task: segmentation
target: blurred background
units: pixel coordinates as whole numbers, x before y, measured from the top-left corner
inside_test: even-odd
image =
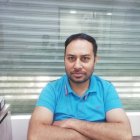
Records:
[[[64,42],[67,37],[72,34],[81,32],[89,34],[97,40],[99,61],[98,61],[94,74],[98,75],[112,82],[116,88],[123,103],[125,111],[140,111],[140,0],[78,0],[74,1],[70,0],[0,0],[0,96],[4,96],[7,103],[11,104],[11,114],[30,114],[35,106],[36,101],[42,89],[48,82],[56,79],[65,73],[64,68],[64,63],[63,59],[64,55]]]

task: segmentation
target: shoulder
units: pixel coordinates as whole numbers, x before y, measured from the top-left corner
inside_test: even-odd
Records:
[[[104,79],[97,76],[95,77],[97,84],[97,91],[99,96],[100,94],[100,97],[103,97],[104,103],[104,107],[106,112],[112,109],[118,108],[122,108],[122,104],[117,91],[113,84],[110,82],[106,80],[104,80]]]
[[[66,75],[64,75],[59,78],[55,80],[49,82],[48,85],[49,86],[56,87],[60,86],[64,84],[66,80]]]
[[[53,112],[54,112],[55,108],[55,104],[59,96],[64,93],[64,88],[63,84],[65,80],[65,76],[62,76],[62,77],[56,80],[52,81],[47,84],[46,85],[42,90],[40,94],[39,98],[36,105],[39,106],[43,106],[49,109]]]
[[[66,75],[64,75],[55,80],[48,82],[43,89],[44,90],[58,91],[60,91],[61,88],[63,88],[66,80]]]
[[[93,77],[92,81],[94,81],[93,84],[94,86],[95,84],[96,90],[96,91],[102,94],[103,95],[108,95],[110,93],[115,93],[116,94],[117,93],[116,89],[113,84],[109,81],[102,78],[98,76],[93,76],[92,79]]]
[[[110,81],[109,81],[98,76],[94,75],[93,74],[92,79],[94,79],[94,80],[98,86],[106,87],[106,88],[113,85],[112,84]]]

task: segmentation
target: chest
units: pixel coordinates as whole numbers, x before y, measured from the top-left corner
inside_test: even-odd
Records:
[[[54,120],[61,120],[65,119],[72,118],[83,120],[92,121],[104,121],[105,119],[104,103],[103,98],[100,97],[96,94],[90,94],[87,96],[82,98],[75,96],[74,97],[71,93],[70,95],[67,95],[61,96],[57,99],[56,104],[54,116]]]

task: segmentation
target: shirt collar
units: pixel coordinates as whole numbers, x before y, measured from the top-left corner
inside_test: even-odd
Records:
[[[96,79],[94,75],[92,75],[90,79],[90,84],[88,89],[85,94],[88,95],[86,94],[92,93],[97,91],[97,86]],[[71,87],[69,81],[67,74],[65,77],[66,77],[65,82],[66,80],[65,87],[65,94],[68,95],[70,93],[74,93],[74,92]]]
[[[92,75],[90,79],[90,83],[89,87],[88,92],[96,92],[97,90],[97,85],[96,76]]]
[[[66,74],[66,78],[65,91],[66,93],[64,94],[68,95],[69,93],[73,93],[73,91],[70,85],[69,80],[67,75]]]

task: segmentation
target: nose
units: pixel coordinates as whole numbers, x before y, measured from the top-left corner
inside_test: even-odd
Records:
[[[78,59],[77,59],[74,64],[74,69],[81,69],[82,68],[82,64],[80,60]]]

